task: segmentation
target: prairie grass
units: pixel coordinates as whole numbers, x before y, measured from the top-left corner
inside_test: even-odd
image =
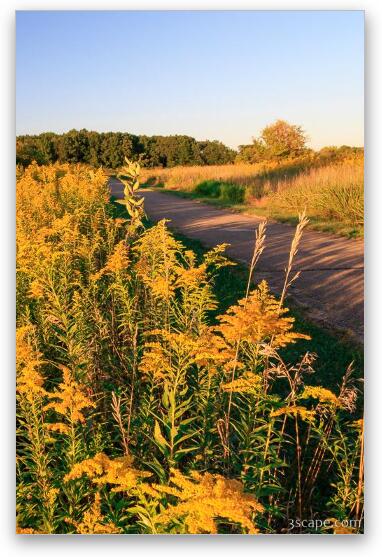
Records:
[[[357,533],[363,530],[363,424],[356,370],[347,355],[334,386],[313,379],[316,354],[299,350],[300,342],[310,344],[310,335],[300,330],[284,303],[271,294],[265,281],[253,287],[247,276],[245,291],[222,306],[216,279],[233,267],[224,255],[224,245],[198,255],[167,229],[165,220],[149,228],[145,224],[142,203],[137,196],[139,166],[129,163],[124,170],[125,197],[117,208],[110,205],[104,172],[77,165],[30,166],[17,177],[17,520],[19,533],[97,534],[280,533],[290,531],[290,517],[309,519],[318,515],[329,520],[314,533]],[[292,247],[284,294],[294,277],[293,260],[305,222],[301,219]],[[266,229],[263,225],[254,241],[253,274],[266,240]],[[293,533],[311,533],[311,527],[292,529]]]
[[[303,173],[289,180],[282,180],[277,183],[276,187],[270,188],[272,192],[260,201],[260,205],[267,208],[270,216],[282,212],[286,215],[295,215],[302,210],[306,210],[307,215],[312,218],[343,223],[351,226],[355,229],[364,227],[364,190],[363,165],[344,163],[340,165],[334,165],[311,170],[307,173]]]

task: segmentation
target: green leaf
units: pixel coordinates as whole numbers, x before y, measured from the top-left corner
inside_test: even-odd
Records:
[[[160,427],[160,426],[157,420],[155,420],[154,433],[154,438],[158,446],[163,449],[170,446],[162,434]]]

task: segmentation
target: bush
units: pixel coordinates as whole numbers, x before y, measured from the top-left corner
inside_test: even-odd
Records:
[[[243,203],[245,194],[245,190],[244,186],[237,185],[228,183],[221,183],[220,190],[220,195],[219,197],[222,201],[237,204]]]
[[[197,195],[214,198],[219,198],[221,191],[221,183],[216,180],[206,180],[195,186],[194,191]]]
[[[245,188],[246,187],[230,183],[217,181],[218,180],[207,180],[202,182],[195,187],[194,192],[197,196],[206,197],[220,200],[226,203],[238,204],[243,203],[245,195]]]

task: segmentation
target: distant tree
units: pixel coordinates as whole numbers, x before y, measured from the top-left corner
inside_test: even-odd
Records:
[[[306,145],[306,135],[300,126],[294,125],[282,120],[277,120],[276,122],[265,127],[258,138],[253,138],[253,143],[250,145],[241,145],[236,160],[239,162],[256,163],[265,160],[276,160],[291,157],[296,157],[307,152]]]
[[[253,164],[260,162],[268,157],[264,143],[261,140],[253,139],[253,143],[250,145],[239,145],[239,152],[236,158],[237,162],[243,162]]]
[[[55,147],[55,140],[56,134],[49,132],[38,135],[38,137],[34,139],[36,147],[41,154],[44,160],[44,164],[49,164],[55,162],[57,159],[57,153]]]
[[[198,144],[200,154],[203,164],[207,165],[211,165],[228,164],[233,162],[236,154],[234,150],[229,148],[219,141],[199,141]]]
[[[101,164],[107,167],[115,169],[123,164],[122,142],[123,134],[118,133],[109,132],[102,134],[101,145]]]
[[[34,161],[39,165],[48,164],[44,154],[37,148],[36,142],[32,136],[23,136],[16,139],[16,163],[25,167]]]
[[[295,156],[299,155],[304,151],[306,144],[306,136],[302,128],[299,126],[291,124],[283,120],[277,120],[275,123],[268,126],[263,129],[261,135],[260,140],[264,145],[265,151],[270,158],[275,158]]]
[[[99,167],[102,163],[101,160],[102,156],[101,141],[101,134],[94,132],[88,132],[88,151],[86,161],[89,164],[95,167]]]
[[[89,146],[87,129],[78,131],[73,129],[62,136],[62,140],[60,156],[61,161],[64,162],[76,163],[85,162],[88,156]]]

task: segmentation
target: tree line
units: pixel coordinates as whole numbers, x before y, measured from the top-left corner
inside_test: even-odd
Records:
[[[180,165],[208,165],[233,163],[237,152],[218,141],[200,141],[185,135],[159,136],[149,136],[118,132],[101,133],[84,130],[74,130],[61,134],[49,132],[36,135],[25,135],[17,137],[16,146],[16,163],[25,166],[34,160],[39,164],[48,164],[56,162],[87,163],[96,167],[103,166],[115,169],[124,164],[125,157],[131,160],[140,162],[142,166],[151,167],[172,167]]]
[[[123,165],[125,158],[135,161],[146,167],[165,167],[200,165],[220,165],[238,162],[254,164],[260,162],[270,160],[282,161],[297,158],[305,155],[312,156],[326,162],[361,152],[363,148],[341,147],[326,147],[317,153],[307,147],[307,136],[301,127],[282,120],[278,120],[263,129],[258,137],[253,138],[252,144],[239,146],[238,151],[233,150],[217,140],[198,141],[194,138],[186,135],[150,136],[118,132],[101,133],[84,129],[78,131],[74,130],[61,134],[49,132],[36,135],[17,136],[16,147],[16,163],[26,167],[34,160],[39,164],[49,164],[57,161],[61,163],[87,163],[95,167],[102,166],[115,169]]]

